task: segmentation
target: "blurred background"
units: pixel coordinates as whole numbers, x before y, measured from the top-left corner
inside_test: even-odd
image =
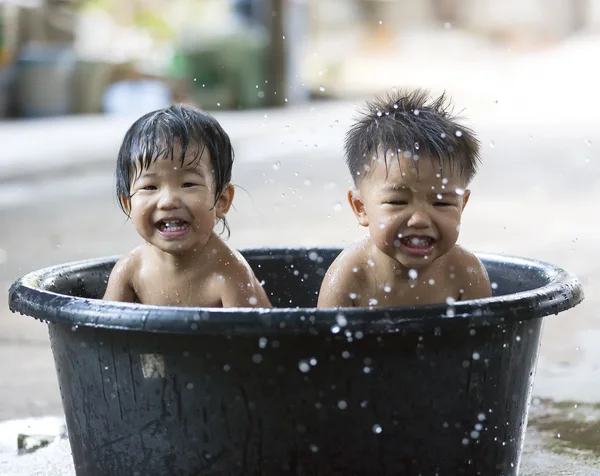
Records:
[[[9,285],[29,271],[68,261],[121,254],[141,241],[116,204],[114,189],[115,157],[126,129],[139,115],[178,101],[192,103],[213,113],[230,135],[237,155],[232,178],[237,191],[229,218],[232,247],[345,245],[363,234],[344,199],[350,182],[343,159],[342,141],[358,107],[368,98],[396,87],[427,87],[434,93],[448,91],[465,123],[476,130],[482,141],[483,164],[472,185],[473,194],[462,220],[460,243],[476,251],[502,253],[549,261],[576,273],[584,285],[587,301],[566,313],[546,318],[534,391],[534,402],[557,401],[563,405],[554,415],[564,426],[538,419],[536,429],[546,431],[554,442],[568,442],[599,460],[600,404],[600,262],[598,206],[600,202],[600,168],[596,144],[600,144],[600,0],[0,0],[0,397],[0,420],[62,414],[62,408],[45,324],[9,312],[7,302]],[[580,413],[584,402],[596,406],[595,413]]]
[[[404,73],[407,68],[443,61],[456,67],[497,56],[547,50],[576,36],[592,34],[600,29],[600,2],[594,0],[239,0],[1,0],[0,9],[0,118],[30,118],[71,114],[124,113],[161,106],[174,101],[193,102],[206,109],[244,109],[280,106],[316,99],[351,97],[403,82],[403,77],[414,81],[416,75]]]

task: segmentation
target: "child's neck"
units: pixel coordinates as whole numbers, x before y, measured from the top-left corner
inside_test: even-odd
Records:
[[[171,270],[179,272],[183,272],[189,269],[198,270],[208,263],[212,255],[212,251],[215,247],[214,239],[218,239],[213,232],[205,245],[196,247],[177,254],[165,252],[154,246],[150,245],[162,266],[167,270]]]
[[[371,256],[374,262],[374,266],[383,269],[388,269],[395,282],[408,282],[416,280],[418,281],[419,276],[425,275],[433,266],[433,262],[413,269],[414,268],[407,267],[393,258],[387,255],[380,250],[372,243],[372,249]]]

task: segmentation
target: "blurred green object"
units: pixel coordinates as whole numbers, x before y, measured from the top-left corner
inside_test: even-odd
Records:
[[[183,53],[183,58],[175,56],[174,71],[185,69],[192,82],[192,97],[202,108],[213,109],[217,107],[232,109],[245,109],[261,107],[265,106],[264,89],[267,72],[266,68],[268,41],[265,36],[249,33],[211,39],[199,47]]]

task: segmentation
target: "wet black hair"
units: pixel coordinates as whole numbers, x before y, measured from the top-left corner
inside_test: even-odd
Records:
[[[190,105],[175,104],[169,107],[148,113],[136,120],[126,133],[118,154],[116,170],[116,190],[118,202],[122,210],[129,216],[128,212],[123,203],[122,197],[130,204],[131,196],[130,189],[135,179],[155,161],[160,158],[178,159],[183,166],[188,149],[195,147],[194,160],[199,161],[204,151],[208,152],[213,170],[216,189],[214,207],[226,186],[231,180],[234,153],[229,136],[213,116]],[[174,152],[175,143],[181,146],[181,154],[176,158]],[[229,230],[226,220],[223,220],[224,229]]]
[[[452,169],[456,169],[468,184],[474,176],[480,161],[480,143],[472,130],[458,123],[458,117],[452,114],[452,104],[445,93],[432,100],[428,91],[418,88],[413,90],[399,90],[366,103],[366,107],[347,132],[344,145],[347,164],[355,185],[368,175],[373,157],[378,158],[381,152],[387,168],[387,152],[393,150],[399,159],[401,153],[413,158],[414,164],[418,165],[418,156],[438,159],[441,167],[447,165]]]

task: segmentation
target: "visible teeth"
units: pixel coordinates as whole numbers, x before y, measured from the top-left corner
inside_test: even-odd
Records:
[[[180,220],[164,220],[159,223],[159,228],[164,231],[174,232],[178,231],[182,231],[187,228],[187,224]]]
[[[427,237],[422,237],[424,238],[418,237],[408,237],[401,240],[407,246],[418,248],[425,248],[429,247],[432,243],[432,239]]]

